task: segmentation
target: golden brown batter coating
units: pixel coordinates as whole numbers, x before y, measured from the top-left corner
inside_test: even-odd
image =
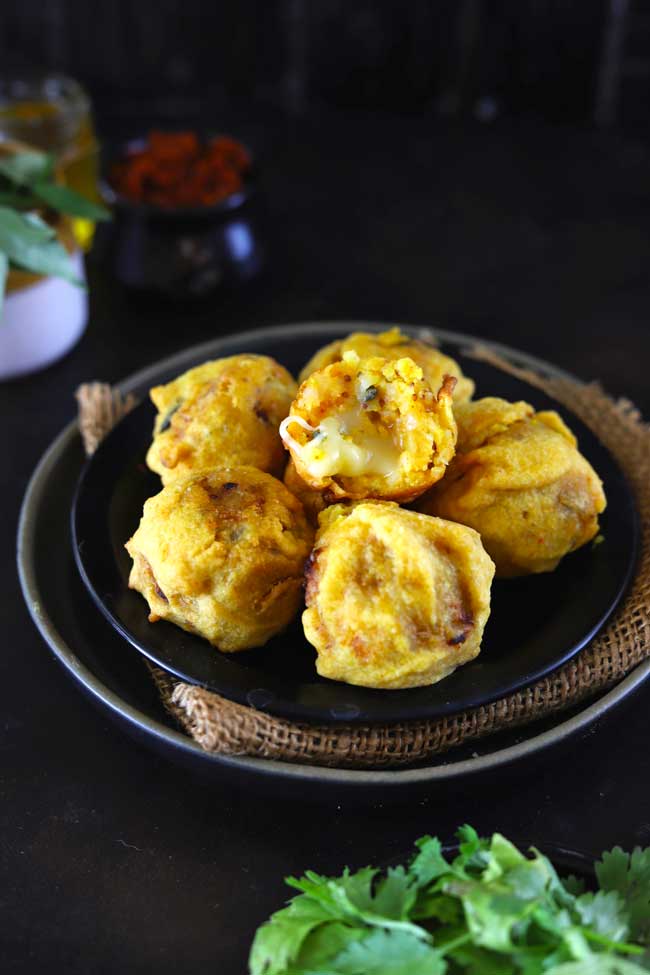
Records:
[[[360,360],[354,352],[347,352],[344,359],[314,373],[301,385],[288,417],[281,426],[281,435],[293,459],[298,476],[310,487],[318,491],[327,491],[332,497],[360,499],[371,497],[404,501],[416,498],[442,477],[454,453],[456,429],[452,408],[453,377],[446,377],[437,395],[425,381],[420,367],[409,358],[390,360],[375,358]]]
[[[400,508],[394,503],[370,501],[347,506],[333,505],[321,514],[316,544],[307,568],[306,609],[302,616],[305,635],[318,651],[317,670],[322,676],[366,687],[393,689],[434,684],[479,654],[484,627],[490,613],[490,588],[495,569],[476,532],[464,526]]]
[[[175,481],[145,503],[141,524],[125,546],[134,561],[128,585],[142,593],[150,606],[150,622],[164,619],[202,636],[225,653],[261,646],[288,624],[300,607],[304,564],[313,542],[313,530],[308,526],[301,504],[276,478],[250,467],[236,467],[201,472]]]
[[[154,439],[147,455],[147,465],[160,475],[164,485],[203,468],[249,465],[282,477],[285,457],[278,431],[279,424],[286,415],[297,388],[294,380],[285,368],[267,356],[247,354],[210,361],[190,370],[166,385],[153,388],[149,394],[159,412],[154,426]]]
[[[443,481],[418,502],[419,510],[471,526],[480,533],[484,546],[496,564],[498,576],[514,576],[553,570],[563,556],[587,543],[598,532],[598,515],[605,509],[606,501],[601,482],[589,463],[578,451],[576,439],[556,412],[550,411],[536,413],[530,405],[522,402],[514,404],[492,397],[457,406],[455,412],[458,424],[457,453]]]
[[[361,358],[381,357],[391,360],[408,357],[417,363],[423,371],[424,377],[435,393],[438,391],[446,374],[452,376],[457,380],[453,395],[454,403],[463,402],[472,398],[475,386],[474,382],[463,374],[459,364],[452,358],[444,354],[436,348],[402,333],[399,328],[395,327],[386,332],[378,333],[355,332],[343,339],[332,342],[317,351],[303,368],[299,376],[299,382],[303,382],[314,372],[342,359],[346,352],[353,351]]]
[[[288,489],[302,504],[309,522],[316,528],[318,524],[318,515],[329,505],[337,500],[327,491],[322,491],[312,488],[303,481],[298,474],[292,458],[290,458],[284,472],[284,484]]]

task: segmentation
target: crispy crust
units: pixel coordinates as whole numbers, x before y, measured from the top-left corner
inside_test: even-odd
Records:
[[[423,371],[424,378],[436,393],[440,387],[446,374],[457,379],[453,397],[455,404],[470,400],[474,393],[475,385],[471,379],[464,375],[458,363],[433,346],[405,335],[396,327],[380,334],[360,332],[352,333],[344,339],[335,341],[318,350],[303,368],[299,376],[299,383],[303,382],[314,372],[341,360],[346,352],[354,352],[361,358],[382,357],[391,360],[408,357],[414,360]]]
[[[141,524],[125,546],[134,561],[128,585],[142,594],[150,605],[150,621],[167,620],[188,631],[199,634],[226,653],[262,645],[289,623],[300,607],[304,563],[312,545],[313,531],[308,525],[300,502],[275,478],[248,466],[203,472],[175,481],[145,503]]]
[[[443,482],[419,500],[418,510],[469,525],[480,532],[484,546],[495,562],[498,576],[514,576],[553,570],[564,556],[589,542],[598,532],[598,516],[607,506],[602,483],[589,463],[578,451],[576,438],[553,410],[534,414],[532,407],[489,398],[475,401],[458,410],[459,448]],[[503,406],[499,417],[499,403]]]
[[[402,509],[393,503],[370,501],[345,506],[336,505],[321,513],[316,545],[306,567],[306,606],[302,621],[306,636],[318,651],[317,670],[322,676],[368,687],[393,689],[434,684],[479,653],[483,631],[490,611],[490,589],[494,568],[477,533],[466,527]]]
[[[281,477],[284,469],[285,456],[278,432],[279,423],[286,415],[297,388],[295,382],[287,370],[270,357],[257,355],[238,355],[205,363],[185,373],[166,385],[152,388],[150,395],[158,411],[155,423],[153,442],[147,454],[147,464],[166,484],[204,468],[249,465]]]

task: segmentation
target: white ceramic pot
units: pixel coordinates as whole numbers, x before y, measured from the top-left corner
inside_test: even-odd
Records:
[[[76,343],[82,335],[87,323],[88,299],[86,290],[59,278],[47,278],[5,295],[0,321],[0,381],[42,369],[64,356]],[[82,252],[77,252],[70,257],[77,276],[85,280]]]

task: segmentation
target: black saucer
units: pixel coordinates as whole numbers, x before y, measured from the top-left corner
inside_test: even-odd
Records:
[[[400,691],[375,691],[325,680],[316,675],[313,649],[305,641],[299,621],[263,648],[232,655],[221,654],[206,642],[164,622],[149,624],[145,600],[126,586],[131,562],[123,546],[138,525],[144,499],[160,490],[160,481],[143,465],[153,423],[153,409],[146,399],[111,432],[82,471],[72,513],[74,555],[85,583],[98,607],[120,634],[148,658],[188,682],[202,684],[233,700],[294,719],[386,722],[439,717],[487,703],[524,686],[555,669],[584,647],[608,618],[623,594],[635,563],[638,531],[631,492],[617,464],[593,434],[574,416],[535,389],[488,364],[464,358],[458,346],[444,342],[442,349],[461,361],[464,370],[477,381],[477,394],[529,400],[537,409],[557,408],[577,435],[581,449],[603,479],[609,505],[602,518],[603,543],[595,547],[589,545],[565,559],[554,573],[496,582],[493,588],[493,606],[480,657],[433,687]],[[313,336],[307,328],[262,339],[230,339],[228,351],[252,351],[271,354],[295,373],[316,348],[340,335],[340,328]],[[175,374],[201,360],[199,356],[171,373]],[[161,366],[158,382],[171,378]]]

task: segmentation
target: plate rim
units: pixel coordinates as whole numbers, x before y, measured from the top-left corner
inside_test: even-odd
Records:
[[[67,424],[42,455],[29,481],[20,511],[17,536],[17,559],[20,584],[31,618],[51,651],[68,672],[95,700],[126,721],[133,732],[139,731],[205,762],[275,778],[281,777],[308,782],[341,782],[362,787],[372,784],[393,787],[438,782],[497,769],[559,743],[589,725],[623,700],[650,675],[650,659],[640,664],[618,684],[585,708],[551,728],[504,748],[497,747],[488,754],[453,761],[453,750],[438,757],[443,759],[438,764],[402,769],[358,769],[334,768],[244,756],[231,757],[204,751],[191,737],[149,716],[126,702],[108,687],[80,660],[56,627],[42,603],[35,568],[35,522],[48,481],[61,456],[78,435],[78,422],[74,420]],[[343,334],[356,330],[382,331],[391,324],[359,321],[321,321],[263,327],[223,335],[175,353],[130,375],[115,386],[123,395],[135,391],[153,376],[169,368],[181,368],[184,364],[201,356],[213,354],[221,347],[239,339],[247,341],[265,337],[286,337],[309,329],[311,334],[339,332]],[[485,346],[498,352],[510,362],[530,367],[542,374],[584,382],[561,368],[503,344],[461,333],[431,327],[403,324],[401,328],[417,334],[425,333],[455,344],[466,343],[468,347]]]

